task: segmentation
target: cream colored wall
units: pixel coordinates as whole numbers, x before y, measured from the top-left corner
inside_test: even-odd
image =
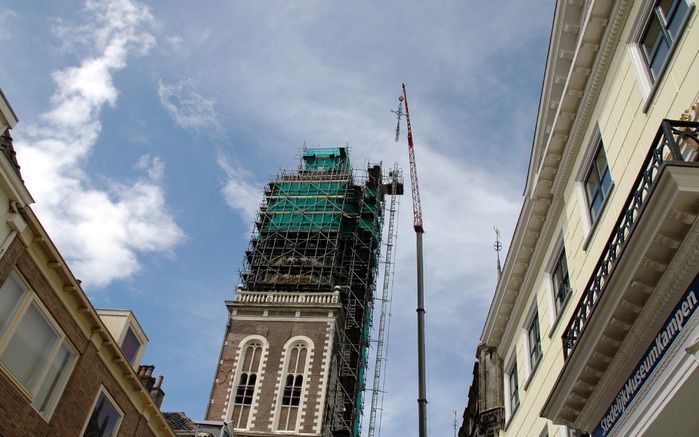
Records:
[[[117,343],[120,344],[127,328],[129,320],[127,311],[122,314],[110,314],[98,309],[97,312],[110,333]]]
[[[516,323],[518,328],[512,339],[505,339],[500,349],[506,366],[512,362],[512,354],[516,351],[520,388],[520,406],[500,436],[538,436],[546,426],[550,436],[565,436],[565,428],[555,425],[540,417],[540,412],[563,366],[563,358],[561,336],[579,300],[639,171],[648,149],[663,118],[679,119],[683,111],[689,108],[699,95],[699,30],[697,26],[698,9],[696,4],[693,12],[647,112],[642,112],[645,100],[638,82],[637,72],[626,44],[642,2],[636,2],[631,11],[612,61],[584,138],[570,178],[565,189],[565,203],[544,258],[546,263],[553,257],[558,235],[563,235],[573,293],[561,315],[561,320],[552,332],[551,292],[545,267],[541,266],[531,292],[521,294],[529,299]],[[614,187],[586,249],[582,248],[588,234],[579,214],[586,209],[576,191],[575,178],[583,164],[585,151],[592,139],[598,123],[611,171]],[[528,376],[528,346],[524,327],[534,301],[538,308],[543,356],[526,390]]]
[[[9,210],[10,200],[4,190],[0,190],[0,215],[3,219],[0,222],[0,245],[2,245],[5,241],[12,230],[4,219]],[[0,247],[0,250],[5,250],[5,247]]]

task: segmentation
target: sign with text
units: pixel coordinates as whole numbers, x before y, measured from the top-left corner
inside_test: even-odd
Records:
[[[649,347],[641,358],[639,362],[610,406],[605,413],[601,421],[592,433],[592,437],[604,437],[608,435],[636,396],[672,344],[696,310],[698,306],[699,288],[699,275],[697,275],[692,283],[675,307]]]

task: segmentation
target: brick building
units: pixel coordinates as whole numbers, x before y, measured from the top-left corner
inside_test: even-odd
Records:
[[[288,435],[359,436],[372,303],[378,261],[382,224],[384,186],[379,165],[370,166],[364,175],[351,170],[347,148],[304,149],[301,166],[297,171],[283,172],[268,184],[245,262],[246,266],[235,299],[226,303],[230,315],[207,411],[207,419],[224,421],[233,425],[237,435],[246,436]]]
[[[4,437],[47,436],[57,437],[94,436],[126,436],[149,437],[173,435],[149,392],[142,384],[136,370],[147,339],[129,312],[122,312],[124,323],[114,325],[112,332],[124,333],[116,340],[88,299],[62,257],[30,207],[33,200],[23,182],[9,132],[18,120],[0,90],[0,129],[2,133],[0,161],[0,305],[0,435]]]

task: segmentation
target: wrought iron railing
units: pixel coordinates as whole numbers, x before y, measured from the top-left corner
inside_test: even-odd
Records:
[[[578,342],[604,292],[609,281],[631,237],[667,162],[685,161],[680,148],[699,147],[699,122],[665,120],[661,124],[655,136],[651,147],[603,251],[586,286],[562,337],[564,356],[567,361]]]

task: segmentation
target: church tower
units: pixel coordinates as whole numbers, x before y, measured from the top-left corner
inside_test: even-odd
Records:
[[[352,170],[347,148],[304,149],[299,169],[283,171],[265,187],[263,200],[245,258],[245,268],[234,300],[226,302],[229,318],[207,410],[207,419],[231,422],[238,436],[303,435],[358,437],[370,331],[372,303],[379,260],[383,217],[383,197],[393,186],[382,184],[381,165],[369,165],[365,173]]]

